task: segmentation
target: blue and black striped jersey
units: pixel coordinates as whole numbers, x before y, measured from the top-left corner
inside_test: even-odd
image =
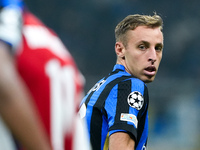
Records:
[[[107,134],[111,135],[116,132],[125,132],[129,134],[131,138],[133,138],[136,144],[136,150],[145,150],[147,141],[148,131],[148,91],[146,86],[144,82],[134,77],[125,71],[124,66],[118,64],[115,65],[113,70],[110,74],[99,81],[95,85],[87,94],[82,101],[81,106],[86,108],[84,115],[87,123],[88,131],[90,138],[91,145],[94,150],[103,150]]]

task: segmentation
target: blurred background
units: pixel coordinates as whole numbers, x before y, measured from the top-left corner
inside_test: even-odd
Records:
[[[25,0],[30,10],[41,19],[60,36],[62,40],[73,56],[78,66],[86,80],[85,93],[95,84],[95,82],[111,71],[115,63],[116,59],[114,48],[115,41],[114,36],[114,29],[118,22],[128,15],[137,13],[151,15],[155,12],[163,17],[164,25],[164,49],[163,58],[156,78],[153,83],[148,84],[150,96],[149,119],[149,133],[148,150],[200,150],[200,133],[199,129],[200,125],[200,94],[199,90],[200,74],[200,10],[199,8],[200,4],[200,0],[176,0],[172,1],[150,0],[81,0]]]

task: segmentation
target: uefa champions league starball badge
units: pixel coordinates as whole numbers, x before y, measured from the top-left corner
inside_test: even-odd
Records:
[[[144,99],[141,93],[137,91],[133,91],[135,92],[130,93],[128,96],[127,100],[129,105],[134,108],[138,110],[140,110],[142,107],[144,103]]]

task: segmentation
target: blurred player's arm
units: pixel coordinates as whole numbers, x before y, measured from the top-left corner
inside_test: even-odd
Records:
[[[109,137],[109,150],[133,150],[135,147],[135,142],[129,135],[129,134],[122,132],[117,132],[113,134]]]
[[[28,150],[50,150],[50,144],[49,144],[46,136],[35,111],[34,105],[31,102],[31,98],[27,90],[16,70],[14,62],[8,50],[9,49],[8,45],[3,42],[0,42],[0,113],[3,119],[8,127],[19,142]]]
[[[8,127],[19,142],[28,150],[50,150],[50,145],[40,122],[33,104],[31,102],[31,98],[27,89],[24,83],[20,77],[15,67],[15,63],[12,55],[11,54],[11,50],[14,50],[20,42],[21,33],[21,29],[22,19],[21,21],[22,13],[21,8],[13,4],[18,2],[17,0],[11,1],[5,0],[0,4],[7,4],[1,8],[0,13],[0,114],[3,119]]]

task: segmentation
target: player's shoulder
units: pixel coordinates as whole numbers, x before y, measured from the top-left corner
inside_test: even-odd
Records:
[[[129,79],[134,83],[140,84],[141,85],[145,85],[145,83],[141,80],[137,78],[133,77]]]
[[[141,80],[140,79],[133,76],[127,76],[127,78],[123,78],[125,79],[119,82],[123,82],[128,80],[132,82],[133,84],[144,85],[145,87],[145,83]]]
[[[147,85],[141,80],[125,72],[118,72],[118,73],[110,75],[109,77],[105,79],[104,77],[105,83],[106,84],[112,84],[110,83],[117,85],[123,83],[127,83],[128,85],[130,81],[130,83],[141,87],[142,85],[143,87]],[[129,81],[129,82],[125,82],[125,81]],[[101,80],[100,81],[101,83]]]
[[[126,79],[119,82],[118,85],[122,85],[124,86],[120,86],[121,91],[123,89],[129,88],[127,87],[131,88],[131,91],[139,91],[143,93],[143,92],[147,87],[145,83],[141,80],[132,76],[131,77]],[[118,88],[119,90],[119,87]]]

